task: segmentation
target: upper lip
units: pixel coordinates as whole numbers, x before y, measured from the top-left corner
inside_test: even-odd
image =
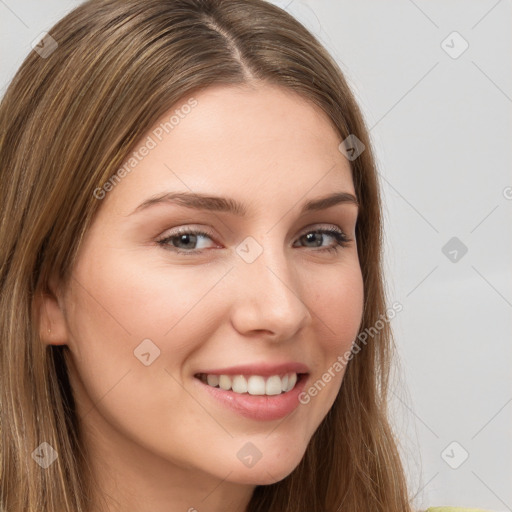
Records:
[[[304,364],[297,362],[284,362],[279,364],[262,363],[232,366],[226,368],[202,370],[195,373],[198,374],[234,375],[251,375],[268,376],[279,375],[289,373],[309,373],[309,368]]]

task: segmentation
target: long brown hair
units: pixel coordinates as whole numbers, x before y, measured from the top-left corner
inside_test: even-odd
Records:
[[[357,245],[364,282],[365,304],[360,330],[371,329],[387,310],[381,266],[381,205],[376,169],[367,132],[360,111],[337,64],[315,38],[300,23],[283,10],[262,0],[89,0],[74,10],[51,29],[51,55],[31,51],[9,86],[0,106],[0,284],[2,292],[0,303],[0,392],[1,508],[10,512],[86,512],[89,508],[89,478],[64,357],[65,347],[45,347],[40,338],[36,297],[47,292],[53,275],[64,284],[69,277],[81,240],[101,203],[92,194],[115,173],[138,141],[162,115],[184,98],[213,84],[246,84],[254,81],[276,84],[294,91],[323,109],[342,140],[352,133],[367,147],[351,164],[355,190],[362,207],[356,229]],[[350,360],[336,401],[312,438],[301,462],[289,476],[275,484],[256,487],[247,512],[333,512],[337,511],[410,512],[404,473],[387,415],[387,395],[392,335],[387,321],[374,337]],[[30,456],[43,440],[58,451],[58,462],[43,470]]]

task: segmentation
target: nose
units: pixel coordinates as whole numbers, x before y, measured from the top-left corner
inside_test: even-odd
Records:
[[[233,277],[236,284],[233,288],[231,321],[235,329],[244,336],[262,336],[272,341],[283,341],[296,337],[298,332],[310,323],[312,319],[308,306],[303,299],[303,295],[306,291],[299,281],[299,273],[294,272],[282,249],[274,249],[264,248],[259,257],[250,264],[241,258],[237,262]]]

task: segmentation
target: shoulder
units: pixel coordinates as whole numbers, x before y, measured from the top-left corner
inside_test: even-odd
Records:
[[[454,507],[448,507],[444,506],[446,507],[432,507],[428,508],[425,512],[492,512],[481,509],[472,508]]]

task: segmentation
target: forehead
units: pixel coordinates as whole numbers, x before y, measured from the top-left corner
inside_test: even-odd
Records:
[[[215,86],[183,98],[170,109],[141,139],[135,150],[138,154],[136,159],[131,153],[131,170],[110,195],[109,200],[116,203],[116,210],[127,213],[149,196],[169,191],[185,191],[237,197],[249,204],[264,207],[269,204],[291,202],[310,195],[320,195],[334,191],[354,192],[349,163],[338,149],[341,140],[326,114],[318,107],[292,91],[277,86],[260,85],[256,86]],[[125,163],[125,167],[130,168],[130,157]]]

